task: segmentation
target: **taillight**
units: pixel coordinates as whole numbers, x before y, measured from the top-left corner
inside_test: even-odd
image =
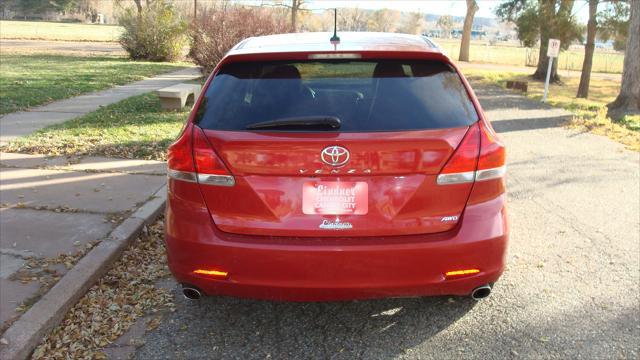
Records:
[[[192,126],[187,129],[177,142],[171,145],[168,150],[168,176],[174,179],[189,182],[196,182],[201,184],[223,186],[234,186],[235,180],[211,146],[208,141],[202,129],[196,126]]]
[[[472,125],[468,130],[460,144],[440,173],[437,178],[437,183],[440,185],[465,183],[474,181],[479,152],[480,142],[479,130],[477,125]]]
[[[493,130],[483,124],[480,125],[481,133],[481,147],[475,179],[479,181],[494,179],[503,177],[506,172],[505,160],[506,156],[505,148]]]
[[[480,121],[470,127],[460,144],[440,173],[437,178],[437,184],[442,185],[466,183],[476,181],[482,181],[503,177],[505,172],[505,152],[504,147],[497,138],[497,136]]]
[[[204,184],[222,186],[231,186],[235,185],[235,180],[216,153],[210,144],[201,128],[194,126],[193,135],[193,155],[199,184]]]
[[[192,127],[188,126],[176,142],[170,145],[168,149],[167,162],[167,175],[171,178],[178,180],[190,182],[197,182],[197,180],[193,160],[191,143],[192,141]]]

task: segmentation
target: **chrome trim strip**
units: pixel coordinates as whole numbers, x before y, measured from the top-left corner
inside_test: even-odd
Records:
[[[170,169],[167,169],[167,176],[170,178],[177,180],[195,183],[197,182],[195,173]]]
[[[478,181],[482,181],[494,179],[503,177],[506,173],[506,166],[502,166],[500,167],[495,168],[480,170],[476,171],[475,180]]]
[[[224,186],[230,187],[235,185],[235,180],[233,176],[222,175],[204,174],[197,174],[198,183],[205,185]]]
[[[469,172],[458,173],[444,174],[439,174],[437,178],[437,184],[440,185],[458,184],[472,182],[474,181],[475,174],[474,170]]]

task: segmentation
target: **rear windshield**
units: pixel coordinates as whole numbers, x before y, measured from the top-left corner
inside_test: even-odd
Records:
[[[401,61],[391,60],[369,61],[250,62],[229,64],[220,69],[207,90],[201,106],[197,111],[196,120],[202,128],[216,130],[244,130],[252,124],[283,119],[311,117],[334,117],[340,120],[340,128],[328,130],[359,132],[433,129],[459,127],[469,125],[477,121],[477,114],[456,72],[448,65],[438,61],[410,60]],[[311,131],[328,131],[325,129],[315,129]]]

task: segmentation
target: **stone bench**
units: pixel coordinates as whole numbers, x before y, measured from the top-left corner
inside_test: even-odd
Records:
[[[180,110],[187,105],[187,103],[193,104],[199,95],[201,90],[201,86],[196,84],[177,84],[157,90],[156,93],[160,99],[161,105],[163,110]]]

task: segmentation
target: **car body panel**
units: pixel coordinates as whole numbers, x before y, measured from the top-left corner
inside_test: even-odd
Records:
[[[454,227],[465,206],[472,184],[460,184],[443,187],[436,184],[436,176],[467,131],[468,127],[451,129],[370,133],[318,133],[205,131],[211,143],[236,179],[236,186],[223,188],[204,185],[200,189],[217,227],[226,232],[246,234],[282,236],[374,236],[429,233],[447,231]],[[303,209],[303,184],[320,182],[363,183],[368,184],[364,200],[369,212],[363,214],[304,214]],[[325,147],[336,144],[348,149],[352,156],[343,167],[335,167],[322,163],[321,152]],[[328,231],[320,225],[337,222],[350,224],[351,228],[343,228],[338,231]],[[378,145],[372,148],[372,141]]]
[[[209,215],[195,184],[170,180],[168,204],[166,211],[167,231],[166,237],[170,269],[178,281],[195,286],[210,295],[223,295],[275,300],[298,301],[322,301],[372,298],[438,295],[467,295],[476,287],[497,281],[504,268],[508,231],[503,196],[467,207],[459,225],[450,231],[437,234],[375,237],[309,238],[293,237],[253,236],[230,234],[220,231],[209,219]],[[216,280],[192,274],[195,269],[219,269],[229,273],[228,279]],[[478,267],[482,272],[467,277],[447,279],[444,272]]]

